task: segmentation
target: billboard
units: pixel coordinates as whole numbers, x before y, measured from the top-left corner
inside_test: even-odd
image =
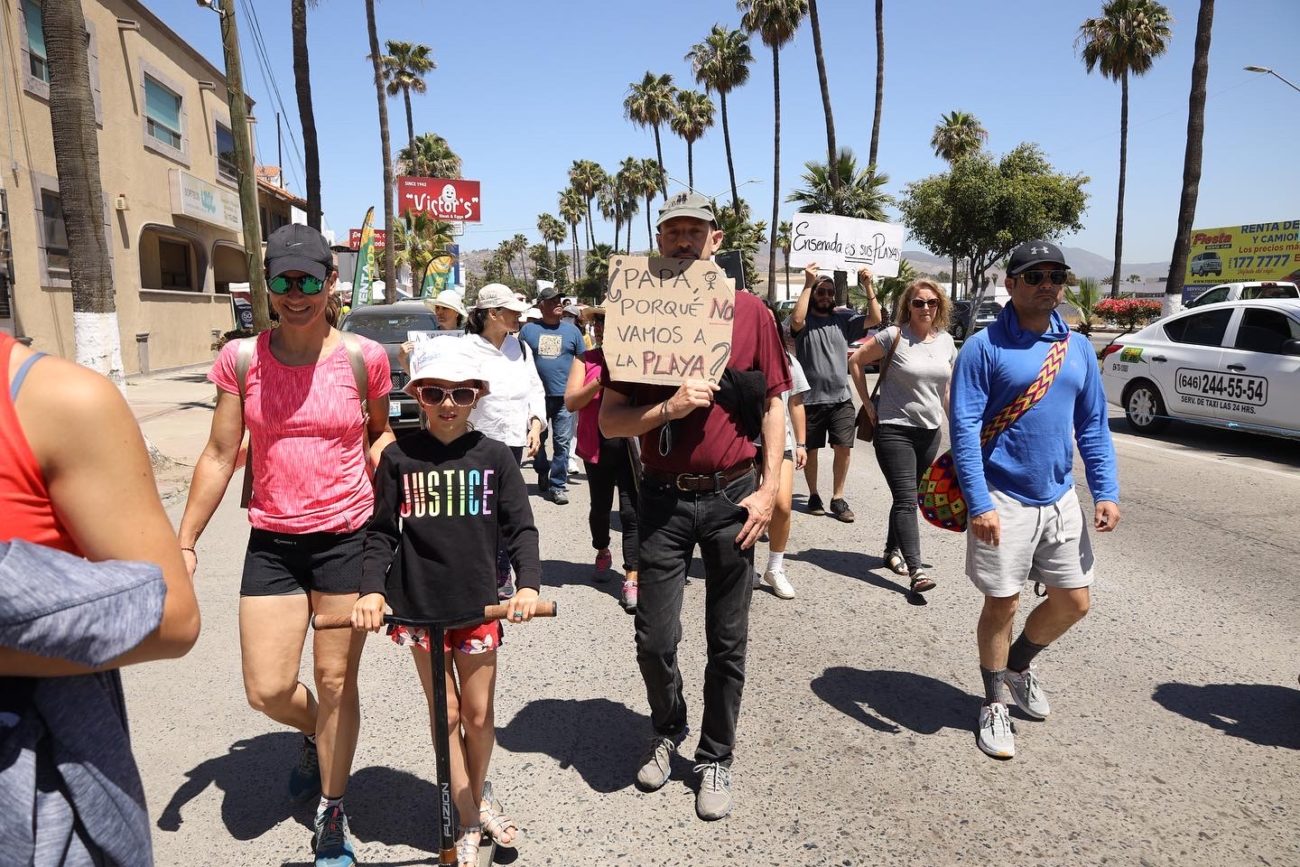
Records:
[[[363,229],[357,228],[352,228],[349,230],[348,247],[357,251],[360,247]],[[372,229],[372,241],[376,249],[386,249],[386,231],[383,229]]]
[[[481,222],[480,197],[480,181],[471,180],[416,177],[399,177],[397,181],[398,201],[398,214],[403,216],[409,211],[428,214],[438,220],[444,221]]]
[[[1300,219],[1193,230],[1185,279],[1186,295],[1195,296],[1209,287],[1222,283],[1279,280],[1300,282]]]

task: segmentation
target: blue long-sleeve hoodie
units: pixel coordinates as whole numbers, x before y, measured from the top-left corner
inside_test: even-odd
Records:
[[[1048,330],[1040,335],[1022,328],[1013,304],[1007,304],[995,322],[965,342],[954,366],[950,412],[950,432],[956,471],[972,517],[994,510],[989,490],[998,490],[1027,505],[1044,506],[1055,502],[1073,486],[1073,438],[1083,459],[1089,488],[1095,501],[1118,501],[1119,493],[1115,455],[1107,420],[1107,406],[1095,352],[1085,336],[1071,332],[1059,313],[1053,312]],[[1044,398],[984,448],[980,444],[980,433],[986,422],[1017,398],[1036,379],[1052,342],[1070,340],[1064,364]]]

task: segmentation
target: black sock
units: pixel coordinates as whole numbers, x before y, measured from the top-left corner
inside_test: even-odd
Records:
[[[989,670],[981,666],[980,670],[985,690],[985,704],[989,704],[1003,701],[999,694],[1004,688],[1002,679],[1006,669],[1001,669],[994,671]]]
[[[1023,631],[1011,646],[1009,653],[1007,666],[1010,670],[1021,673],[1028,669],[1032,661],[1047,645],[1038,645],[1028,640]]]

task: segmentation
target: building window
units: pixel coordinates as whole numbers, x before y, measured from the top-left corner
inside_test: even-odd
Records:
[[[237,182],[238,177],[237,164],[235,154],[235,140],[232,131],[218,121],[215,128],[215,135],[218,177],[233,183]]]
[[[47,84],[50,82],[48,61],[43,32],[43,14],[41,6],[34,0],[23,0],[22,4],[26,27],[29,61],[29,74],[34,78]]]
[[[189,291],[193,289],[190,255],[190,244],[165,238],[158,238],[159,262],[161,274],[161,288],[167,290]]]
[[[42,188],[40,192],[42,219],[42,245],[45,251],[46,267],[46,276],[48,280],[66,281],[70,279],[69,253],[66,229],[60,196],[58,192]]]
[[[182,149],[181,97],[153,79],[146,76],[144,80],[146,100],[146,127],[148,135],[164,145],[177,150]]]

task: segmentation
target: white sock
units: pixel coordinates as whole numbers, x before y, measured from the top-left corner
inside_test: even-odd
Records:
[[[343,797],[332,798],[322,795],[319,802],[317,813],[317,818],[328,812],[331,808],[337,806],[341,808]]]
[[[771,552],[770,550],[766,572],[778,571],[782,571],[783,568],[784,552]]]

